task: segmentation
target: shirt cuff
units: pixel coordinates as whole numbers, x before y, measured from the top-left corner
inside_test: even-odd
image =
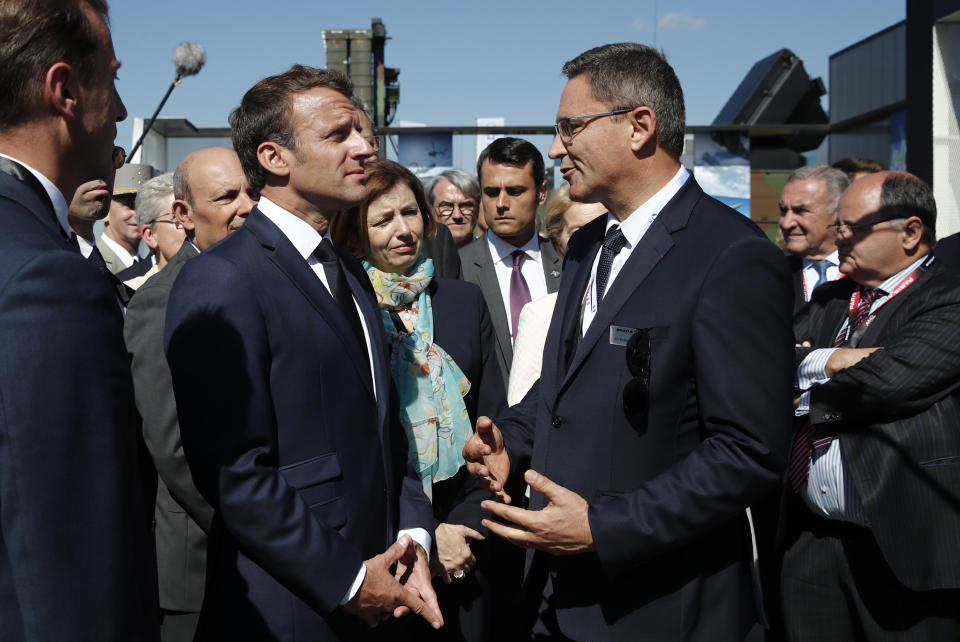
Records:
[[[795,410],[795,416],[798,417],[805,416],[809,414],[809,410],[810,398],[811,394],[810,391],[805,391],[801,396],[800,400],[796,409]]]
[[[422,546],[426,553],[427,560],[429,563],[432,544],[432,538],[426,529],[420,528],[413,528],[409,529],[403,529],[398,532],[397,538],[398,540],[404,535],[409,535],[414,541]]]
[[[811,351],[803,360],[797,370],[797,388],[800,390],[808,390],[815,385],[822,384],[830,380],[825,371],[826,365],[830,357],[837,348],[823,348]]]
[[[365,578],[366,572],[366,567],[362,563],[360,569],[354,581],[340,602],[341,605],[348,603],[356,594],[359,590]]]

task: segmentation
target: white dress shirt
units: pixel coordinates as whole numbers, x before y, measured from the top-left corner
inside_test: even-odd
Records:
[[[76,239],[81,253],[85,259],[89,259],[89,258],[93,251],[94,245],[90,243],[87,239],[79,235],[76,235]]]
[[[321,262],[314,256],[313,252],[324,238],[329,238],[329,234],[322,236],[304,220],[275,204],[262,195],[256,207],[272,222],[277,226],[307,263],[329,292],[330,288]],[[429,557],[433,538],[425,529],[415,528],[398,531],[397,539],[406,534],[423,547]],[[369,332],[365,318],[355,298],[353,298],[362,327],[366,344],[366,350],[371,373],[371,379],[374,383],[374,393],[376,397],[376,386]],[[342,599],[340,604],[344,604],[354,597],[362,584],[366,573],[366,567],[361,565],[355,580]]]
[[[819,275],[814,265],[816,261],[804,258],[803,261],[802,275],[804,286],[804,292],[805,300],[809,302],[811,298],[813,290],[819,279]],[[824,259],[829,262],[826,274],[828,281],[834,281],[841,278],[842,274],[839,270],[839,260],[838,251],[836,250]]]
[[[520,248],[516,247],[497,236],[491,229],[485,235],[488,248],[492,257],[510,332],[514,335],[510,302],[510,284],[513,268],[513,260],[512,253],[517,250],[523,251],[526,257],[521,266],[521,272],[529,290],[531,301],[541,298],[548,293],[545,275],[543,269],[538,234],[534,233],[530,240]]]
[[[102,233],[98,240],[102,241],[114,252],[126,269],[132,266],[135,260],[139,258],[136,254],[129,252],[128,250],[112,239],[105,233]]]
[[[676,174],[668,183],[620,223],[611,213],[607,214],[606,228],[607,232],[614,225],[618,223],[627,243],[613,259],[604,295],[609,291],[617,276],[633,251],[665,205],[672,199],[683,186],[689,177],[689,172],[681,165]],[[601,252],[598,251],[592,264],[590,280],[582,300],[581,333],[585,335],[597,312],[596,276]]]
[[[68,220],[68,205],[63,195],[60,191],[50,180],[37,170],[28,165],[22,161],[7,155],[0,153],[0,157],[13,161],[19,164],[29,171],[41,184],[49,197],[54,209],[57,220],[68,237],[71,235]]]
[[[816,514],[832,519],[867,525],[858,499],[845,484],[841,437],[836,435],[825,452],[818,452],[812,461],[807,484],[801,495],[806,505]],[[811,351],[797,369],[797,387],[805,391],[795,414],[800,417],[809,414],[810,388],[830,380],[825,371],[827,361],[837,348],[824,348]],[[926,255],[878,286],[888,294],[875,300],[871,305],[870,312],[874,313],[890,299],[889,295],[927,259]],[[838,336],[846,331],[849,321],[848,315],[838,332]]]

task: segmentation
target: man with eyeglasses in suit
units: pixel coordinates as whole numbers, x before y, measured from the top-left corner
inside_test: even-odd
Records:
[[[165,267],[180,248],[186,238],[182,227],[172,213],[173,193],[173,173],[167,173],[152,178],[141,185],[136,196],[135,205],[138,228],[141,238],[154,255],[153,265],[147,260],[142,260],[117,274],[118,278],[134,291]]]
[[[930,187],[911,174],[890,171],[870,174],[853,182],[840,200],[835,228],[843,279],[821,286],[795,321],[796,340],[809,347],[797,347],[798,416],[806,421],[795,434],[781,512],[783,554],[781,585],[785,629],[788,640],[943,640],[960,638],[960,440],[960,278],[934,258],[936,207]]]
[[[783,254],[747,218],[706,195],[679,161],[684,135],[683,91],[673,70],[658,51],[640,44],[620,43],[595,48],[566,63],[563,70],[569,80],[562,92],[550,157],[557,159],[574,201],[603,203],[608,211],[571,236],[554,316],[546,339],[541,379],[506,417],[478,420],[477,433],[463,450],[472,470],[505,502],[483,502],[495,519],[483,521],[491,532],[527,549],[525,591],[534,634],[544,640],[743,640],[758,634],[762,614],[756,606],[744,509],[775,490],[782,476],[789,446],[792,360],[791,287]],[[531,488],[529,510],[507,504],[502,484],[522,475]]]

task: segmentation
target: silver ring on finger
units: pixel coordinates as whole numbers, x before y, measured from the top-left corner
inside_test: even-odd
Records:
[[[454,572],[453,577],[458,580],[460,580],[464,578],[466,574],[466,572],[461,568]]]

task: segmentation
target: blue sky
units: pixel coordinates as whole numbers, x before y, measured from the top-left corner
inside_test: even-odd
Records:
[[[562,63],[587,49],[607,42],[638,41],[664,49],[685,90],[688,125],[710,124],[753,63],[785,46],[801,57],[810,76],[821,76],[827,85],[829,55],[905,18],[905,0],[786,2],[782,0],[709,2],[629,2],[606,0],[539,2],[436,2],[326,2],[302,0],[165,0],[114,0],[111,9],[113,37],[122,66],[118,87],[131,117],[119,124],[117,142],[130,150],[133,116],[150,117],[173,78],[172,50],[182,41],[200,42],[207,50],[207,66],[175,89],[161,116],[185,117],[200,127],[225,126],[230,112],[253,82],[297,63],[324,66],[325,60],[322,29],[369,28],[371,17],[381,17],[391,38],[386,47],[386,65],[400,68],[401,99],[397,118],[434,125],[469,125],[478,117],[503,116],[507,125],[552,125],[564,79],[559,71]]]

